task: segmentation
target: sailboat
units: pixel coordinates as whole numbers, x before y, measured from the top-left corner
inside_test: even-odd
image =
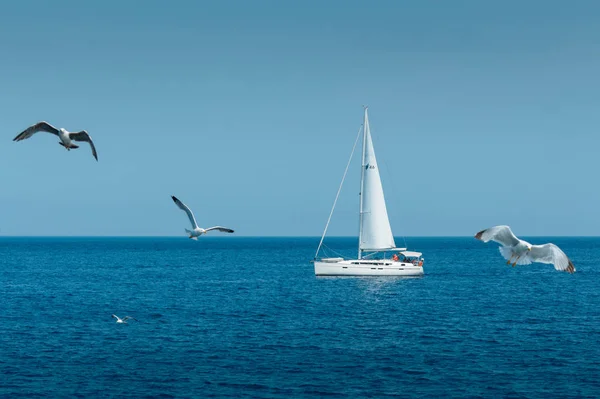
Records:
[[[367,107],[364,107],[364,121],[362,127],[362,151],[361,174],[359,209],[359,234],[358,255],[357,259],[345,259],[341,257],[318,258],[319,253],[345,178],[352,155],[349,160],[331,212],[313,261],[316,276],[420,276],[424,274],[422,253],[396,247],[389,220],[379,171],[370,132]]]

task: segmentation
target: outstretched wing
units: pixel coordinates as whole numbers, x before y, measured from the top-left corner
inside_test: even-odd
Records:
[[[186,212],[191,223],[194,229],[198,227],[194,216],[190,208],[188,207],[178,199],[174,196],[172,196],[173,201],[177,204],[178,207]]]
[[[118,319],[119,319],[119,317],[113,314],[112,313],[112,317]]]
[[[129,316],[125,316],[123,319],[123,321],[125,321],[131,319],[136,321],[138,320],[133,317]]]
[[[46,132],[54,134],[58,136],[59,130],[51,125],[44,121],[41,121],[29,127],[22,132],[13,139],[13,141],[20,141],[29,138],[33,135],[38,132]]]
[[[483,241],[484,242],[494,241],[504,246],[513,246],[519,243],[519,239],[513,234],[509,226],[503,226],[497,226],[486,229],[479,232],[475,235],[475,238]]]
[[[221,232],[232,233],[234,233],[234,231],[235,230],[220,226],[215,226],[213,227],[212,227],[205,229],[206,231],[217,230]]]
[[[576,270],[574,266],[563,251],[557,246],[551,243],[541,245],[532,245],[531,249],[529,252],[528,257],[534,262],[553,264],[556,270],[563,271],[573,274]]]
[[[69,133],[69,137],[73,140],[83,142],[87,142],[90,144],[94,158],[98,161],[97,153],[93,142],[91,137],[88,133],[88,132],[84,130],[79,132]]]

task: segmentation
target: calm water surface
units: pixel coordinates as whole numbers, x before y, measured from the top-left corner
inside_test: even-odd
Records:
[[[183,238],[0,238],[0,397],[245,397],[278,398],[300,397],[507,397],[511,398],[600,397],[600,238],[530,238],[531,243],[553,242],[563,248],[578,268],[574,275],[557,272],[550,265],[506,266],[494,244],[484,244],[471,238],[407,238],[410,249],[424,251],[426,275],[422,278],[315,278],[311,262],[319,238],[204,238],[196,242]],[[356,239],[328,239],[327,246],[354,256]],[[128,324],[116,324],[112,314],[138,318]]]

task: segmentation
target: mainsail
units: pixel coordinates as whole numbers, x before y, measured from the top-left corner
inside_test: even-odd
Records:
[[[382,185],[369,127],[367,110],[365,107],[364,123],[362,169],[361,188],[359,247],[361,251],[378,251],[388,249],[395,248],[395,244],[388,217]]]

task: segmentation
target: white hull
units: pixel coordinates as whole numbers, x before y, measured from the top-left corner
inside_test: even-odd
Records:
[[[424,274],[422,266],[416,266],[411,263],[396,262],[389,260],[370,260],[362,259],[364,260],[314,261],[315,273],[316,276],[421,276]]]

